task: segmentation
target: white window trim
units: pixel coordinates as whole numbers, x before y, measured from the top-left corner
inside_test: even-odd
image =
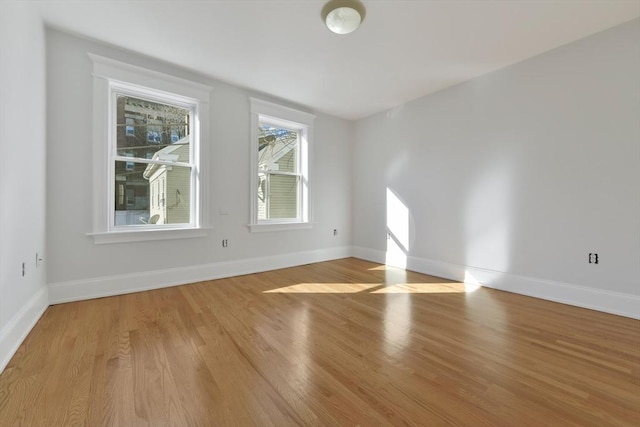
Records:
[[[250,207],[251,207],[249,228],[251,232],[277,231],[308,228],[312,228],[312,196],[313,180],[312,176],[313,142],[313,125],[315,116],[311,114],[291,108],[254,98],[250,98],[251,110],[251,143],[250,148],[251,152]],[[300,199],[300,217],[296,219],[258,220],[258,155],[258,128],[261,118],[267,122],[300,132],[300,170],[303,181]]]
[[[94,98],[93,113],[93,205],[92,231],[88,235],[93,237],[96,244],[201,237],[207,236],[209,213],[208,183],[209,179],[208,155],[209,117],[209,99],[212,88],[208,86],[97,55],[88,54],[93,63],[93,94]],[[110,163],[110,139],[112,130],[110,124],[112,87],[123,86],[130,87],[135,86],[137,94],[147,92],[151,95],[158,92],[175,95],[177,99],[187,100],[196,107],[193,140],[195,144],[199,144],[192,159],[195,169],[196,178],[192,194],[198,196],[191,199],[196,203],[192,224],[181,224],[171,225],[116,228],[112,226],[113,213],[109,210],[114,207],[109,201],[113,196],[113,180],[107,168],[113,167]]]

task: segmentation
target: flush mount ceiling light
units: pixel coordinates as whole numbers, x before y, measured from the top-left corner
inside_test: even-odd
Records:
[[[327,3],[323,9],[323,18],[326,25],[329,30],[337,34],[348,34],[356,30],[359,26],[364,16],[364,9],[361,3],[357,1],[334,0]]]
[[[356,30],[359,26],[361,22],[361,17],[357,10],[349,7],[342,7],[332,10],[327,16],[325,22],[329,30],[337,34],[347,34]]]

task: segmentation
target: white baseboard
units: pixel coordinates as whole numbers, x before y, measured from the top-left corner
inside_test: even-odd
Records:
[[[110,276],[49,284],[49,303],[54,304],[117,295],[217,279],[267,271],[342,258],[351,257],[351,247],[346,247],[332,248],[262,257],[219,262],[208,264],[174,268],[130,274]]]
[[[49,303],[54,304],[122,294],[261,272],[353,256],[382,264],[386,262],[386,255],[384,251],[360,247],[340,247],[295,253],[220,262],[208,264],[159,270],[123,275],[100,277],[74,281],[53,283],[49,285]],[[413,271],[463,282],[469,279],[469,275],[483,286],[557,302],[633,318],[640,319],[640,296],[613,292],[566,283],[525,276],[415,257],[408,257],[406,268]]]
[[[0,331],[0,373],[3,371],[17,350],[49,305],[47,292],[47,288],[44,287],[38,291],[4,327]]]
[[[264,257],[243,259],[200,265],[73,281],[53,283],[39,291],[0,331],[0,373],[2,372],[28,334],[50,304],[67,302],[116,295],[267,271],[353,256],[382,264],[386,262],[386,252],[362,247],[340,247]],[[462,282],[471,277],[483,286],[628,317],[640,319],[640,296],[620,293],[491,270],[408,256],[406,269]]]
[[[503,272],[414,257],[407,257],[406,269],[448,279],[462,282],[471,280],[469,276],[473,277],[473,281],[483,286],[561,303],[595,310],[637,319],[640,319],[640,296],[632,294],[625,294],[560,282],[524,276]],[[385,263],[386,253],[382,251],[359,247],[353,247],[353,256],[378,263]]]

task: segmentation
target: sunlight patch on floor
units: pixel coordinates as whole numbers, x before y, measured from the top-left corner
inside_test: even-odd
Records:
[[[398,269],[398,268],[385,265],[378,265],[380,266],[373,267],[368,269],[368,271],[385,271],[389,269],[399,270]]]
[[[382,286],[382,283],[301,283],[276,289],[265,291],[263,293],[355,293],[364,292],[368,290]]]
[[[371,291],[371,293],[412,293],[416,294],[433,293],[463,293],[467,292],[465,285],[461,283],[406,283],[402,284],[396,284]]]
[[[302,283],[265,291],[263,293],[341,293],[345,294],[356,293],[389,294],[397,293],[410,294],[420,294],[465,293],[474,291],[480,286],[474,287],[464,283],[446,282],[436,282],[434,283],[400,283],[389,285],[385,285],[381,283]]]

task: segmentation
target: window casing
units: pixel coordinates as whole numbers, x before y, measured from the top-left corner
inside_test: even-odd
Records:
[[[307,228],[311,226],[311,194],[310,161],[312,146],[312,135],[314,115],[257,99],[251,98],[251,216],[250,227],[251,231],[269,231],[296,228]]]
[[[92,235],[96,243],[110,243],[132,241],[206,236],[208,214],[206,153],[206,144],[202,144],[202,137],[208,135],[208,107],[210,87],[91,54],[94,67],[94,208]]]

